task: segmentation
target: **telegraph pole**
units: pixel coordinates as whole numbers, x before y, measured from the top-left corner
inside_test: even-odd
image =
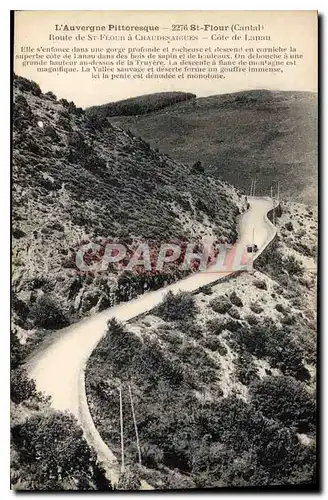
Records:
[[[130,399],[132,414],[134,425],[136,437],[136,441],[138,453],[139,464],[141,465],[141,452],[140,447],[139,438],[136,420],[135,414],[133,401],[131,388],[129,384],[128,386]]]
[[[119,393],[120,399],[119,397],[120,403],[120,420],[121,440],[121,473],[124,473],[125,469],[124,460],[124,440],[123,421],[123,413],[122,394],[122,389],[120,385],[119,389]]]
[[[276,218],[275,213],[275,201],[273,193],[273,187],[271,184],[271,196],[272,200],[273,214],[273,225],[275,225]]]
[[[250,196],[252,196],[253,188],[253,177],[251,181]]]
[[[253,192],[253,196],[255,196],[255,192],[256,182],[256,175],[254,178]]]

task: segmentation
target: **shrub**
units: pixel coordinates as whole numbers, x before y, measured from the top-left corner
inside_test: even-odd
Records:
[[[240,314],[238,309],[236,309],[238,308],[234,306],[229,309],[228,314],[232,317],[236,319],[240,319]]]
[[[237,295],[235,291],[233,291],[230,295],[230,300],[232,304],[238,307],[243,307],[243,303],[239,296]]]
[[[51,138],[53,141],[53,142],[57,143],[60,142],[60,137],[54,127],[50,125],[46,125],[48,126],[44,127],[44,134]]]
[[[11,370],[15,369],[16,368],[23,362],[25,355],[25,346],[21,344],[20,343],[17,336],[17,332],[13,329],[10,333],[10,366]]]
[[[199,326],[192,318],[191,320],[187,319],[187,320],[179,322],[178,326],[181,332],[185,333],[188,337],[193,337],[191,338],[198,339],[203,338],[203,332],[201,326]]]
[[[72,131],[71,123],[70,122],[69,118],[68,118],[64,116],[60,115],[57,122],[58,126],[63,128],[64,130],[68,131]]]
[[[258,304],[253,302],[253,303],[249,304],[251,305],[249,306],[252,311],[253,312],[257,314],[261,314],[263,312],[263,308]]]
[[[291,325],[295,324],[296,320],[296,317],[294,315],[290,315],[286,314],[281,320],[281,323],[285,325]]]
[[[234,332],[238,331],[241,327],[241,323],[240,322],[233,319],[228,319],[225,324],[225,329],[229,330],[230,332]]]
[[[290,255],[284,259],[283,264],[285,269],[288,273],[290,275],[299,276],[303,276],[304,272],[304,268],[303,264],[299,261],[292,255]]]
[[[209,335],[203,340],[202,344],[205,345],[203,346],[213,351],[217,351],[221,350],[222,353],[222,351],[226,353],[227,352],[225,348],[217,337],[213,335]],[[224,349],[222,350],[222,346]]]
[[[17,404],[18,404],[33,398],[36,398],[38,394],[36,390],[36,386],[34,380],[29,379],[25,370],[21,368],[16,369],[11,371],[11,392],[10,396],[12,401]]]
[[[119,490],[129,491],[140,490],[141,488],[141,483],[138,474],[134,471],[128,467],[125,471],[124,473],[121,473],[117,486],[118,491]]]
[[[112,127],[110,123],[106,117],[99,115],[89,115],[91,116],[87,116],[86,126],[92,130],[96,131],[97,130],[103,130],[104,128],[108,129]]]
[[[251,314],[245,317],[245,320],[251,325],[257,325],[258,323],[258,318],[255,316]]]
[[[232,305],[228,298],[224,296],[220,296],[213,299],[209,303],[213,310],[218,313],[223,314],[229,311],[229,310],[232,306]]]
[[[49,91],[44,94],[44,95],[50,99],[56,101],[57,99],[56,95],[53,92]]]
[[[283,305],[279,303],[277,303],[275,307],[278,312],[283,313],[285,312],[285,309]]]
[[[55,490],[72,489],[71,483],[77,490],[111,490],[111,485],[107,480],[103,469],[97,463],[95,453],[89,447],[75,418],[67,413],[52,411],[47,414],[36,414],[12,428],[12,442],[16,449],[18,456],[21,480],[26,486],[27,490]]]
[[[67,108],[69,107],[69,103],[67,99],[63,98],[62,98],[58,101],[63,107]]]
[[[221,333],[225,328],[226,322],[218,318],[213,318],[215,319],[208,320],[206,324],[207,330],[210,334],[216,335],[220,335]]]
[[[18,88],[23,91],[31,92],[32,94],[36,96],[40,96],[42,92],[38,84],[31,80],[31,81],[23,77],[18,76],[14,76],[14,85]]]
[[[180,292],[174,295],[170,290],[164,298],[161,304],[155,309],[154,313],[161,318],[166,321],[182,321],[188,319],[194,318],[196,314],[197,310],[194,297],[190,293],[186,292]]]
[[[267,290],[267,285],[265,281],[263,280],[254,280],[253,282],[254,286],[255,286],[260,289]]]
[[[201,287],[199,291],[205,294],[206,295],[212,295],[213,293],[212,287],[209,285],[204,285],[206,286]]]
[[[158,445],[152,444],[143,444],[141,448],[142,460],[144,465],[152,469],[157,467],[157,466],[163,462],[163,457],[164,455],[162,449],[157,446]]]
[[[42,295],[33,305],[30,310],[29,317],[33,322],[35,326],[47,329],[58,329],[68,325],[69,322],[54,299],[46,295]]]
[[[291,223],[290,221],[285,224],[285,228],[289,231],[293,231],[294,228],[293,227],[292,221]]]
[[[305,433],[315,430],[316,418],[315,402],[302,383],[297,381],[293,377],[279,376],[276,377],[266,377],[262,380],[254,384],[251,388],[251,403],[258,409],[269,419],[278,419],[286,426],[295,426],[298,432]]]
[[[247,386],[259,378],[255,364],[252,357],[249,353],[245,352],[241,352],[235,362],[236,366],[236,374],[237,378],[242,384]]]

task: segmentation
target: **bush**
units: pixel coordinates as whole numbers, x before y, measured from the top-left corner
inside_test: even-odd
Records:
[[[261,314],[263,312],[263,308],[258,304],[253,302],[254,303],[251,303],[249,307],[250,307],[251,311],[257,314]]]
[[[30,92],[34,95],[36,96],[40,96],[42,92],[38,84],[31,80],[31,81],[23,77],[17,76],[15,74],[14,79],[14,86],[18,88],[22,91]]]
[[[16,369],[11,371],[11,394],[10,396],[12,401],[17,404],[21,403],[30,399],[37,398],[38,394],[36,388],[34,380],[29,379],[25,370],[21,368]]]
[[[152,469],[155,468],[163,462],[163,452],[161,448],[154,444],[144,444],[141,448],[142,459],[143,465]]]
[[[278,312],[283,313],[285,312],[285,309],[283,305],[279,303],[277,303],[275,307]]]
[[[63,98],[62,98],[58,101],[63,107],[67,108],[69,107],[69,103],[67,99]]]
[[[234,332],[238,331],[241,327],[242,326],[240,322],[232,319],[228,319],[225,324],[225,329],[229,330],[230,332]]]
[[[259,378],[255,364],[252,357],[249,353],[245,352],[241,352],[235,362],[236,366],[236,374],[237,378],[242,384],[247,386]]]
[[[55,490],[72,489],[72,483],[75,489],[82,490],[110,490],[111,486],[105,476],[104,471],[97,463],[95,453],[89,447],[75,418],[67,413],[52,411],[47,414],[37,414],[12,428],[12,442],[17,451],[19,463],[21,480],[27,490]]]
[[[141,488],[141,483],[138,475],[135,471],[131,470],[128,466],[124,473],[121,473],[117,486],[118,491],[119,490],[129,491],[140,490]]]
[[[292,221],[291,223],[290,221],[285,224],[285,228],[289,231],[293,231],[294,228],[293,227]]]
[[[236,319],[240,319],[240,314],[238,309],[236,309],[238,308],[234,306],[229,309],[228,314],[232,317]]]
[[[315,402],[302,383],[297,381],[293,377],[280,376],[275,377],[266,377],[262,380],[254,384],[251,388],[251,403],[258,409],[269,419],[277,419],[281,421],[283,425],[297,428],[297,432],[303,433],[307,433],[315,429],[316,419],[316,413]]]
[[[196,316],[197,309],[193,295],[187,292],[180,292],[174,295],[170,290],[164,298],[161,304],[154,310],[154,314],[160,317],[166,321],[181,321],[193,318]]]
[[[49,91],[44,94],[44,95],[50,99],[56,101],[57,99],[56,95],[51,91]]]
[[[299,261],[292,255],[291,255],[284,259],[283,264],[285,269],[288,273],[289,275],[298,276],[303,276],[304,272],[304,268],[303,264]]]
[[[263,280],[254,280],[253,282],[254,286],[255,286],[260,289],[267,290],[267,285],[265,281]]]
[[[250,314],[245,317],[245,320],[251,325],[257,325],[258,323],[258,318],[254,315]]]
[[[213,293],[212,287],[210,285],[206,285],[202,287],[198,290],[201,292],[205,294],[206,295],[212,295]]]
[[[209,304],[215,312],[222,314],[227,313],[232,306],[232,305],[228,298],[224,296],[220,296],[211,300]]]
[[[243,307],[243,303],[239,296],[237,295],[235,291],[233,291],[230,295],[230,300],[232,304],[238,307]]]
[[[213,318],[215,319],[208,320],[206,324],[207,330],[210,334],[216,335],[220,335],[225,328],[226,326],[226,322],[218,318]]]
[[[204,339],[202,343],[204,346],[205,347],[213,351],[218,351],[225,352],[225,355],[227,351],[226,349],[221,343],[221,342],[217,337],[213,335],[209,335]]]
[[[42,295],[33,305],[30,310],[29,317],[33,322],[35,327],[40,327],[46,329],[58,329],[68,325],[69,323],[67,319],[54,299],[46,295]]]
[[[53,141],[54,142],[56,143],[60,142],[60,137],[57,132],[55,128],[53,126],[47,125],[48,126],[44,127],[44,134],[51,138]]]
[[[72,131],[71,122],[70,124],[70,119],[64,116],[60,115],[57,122],[58,127],[60,127],[67,131],[71,132]]]

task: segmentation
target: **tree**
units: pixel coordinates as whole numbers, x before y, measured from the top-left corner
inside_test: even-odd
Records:
[[[192,318],[196,315],[197,310],[194,298],[191,293],[185,292],[180,292],[174,295],[170,290],[165,296],[161,304],[155,309],[155,313],[163,319],[169,321],[181,321]]]
[[[35,326],[47,329],[55,329],[60,328],[65,326],[69,323],[66,318],[55,301],[55,300],[50,297],[46,295],[42,295],[36,302],[32,307],[30,311],[30,317],[33,321]]]
[[[16,425],[12,430],[12,441],[18,454],[21,479],[27,483],[25,489],[47,490],[74,489],[90,490],[105,489],[110,490],[111,486],[105,477],[104,471],[97,462],[95,452],[88,445],[83,436],[83,432],[77,423],[76,419],[70,414],[51,410],[50,413],[34,415],[21,424]]]
[[[34,380],[28,378],[25,370],[21,368],[16,369],[11,371],[11,399],[14,403],[18,404],[30,399],[39,397],[38,396]]]
[[[281,421],[286,426],[295,427],[300,432],[306,433],[314,430],[316,422],[316,413],[315,402],[302,383],[291,377],[283,376],[269,376],[255,383],[251,388],[251,401],[254,406],[264,414],[267,418]]]

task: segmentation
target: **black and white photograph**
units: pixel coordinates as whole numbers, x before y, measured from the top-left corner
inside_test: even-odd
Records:
[[[317,348],[318,182],[318,14],[314,11],[38,11],[12,11],[13,36],[10,393],[10,484],[13,491],[176,491],[213,490],[220,492],[256,490],[316,491],[318,487],[317,452]]]

